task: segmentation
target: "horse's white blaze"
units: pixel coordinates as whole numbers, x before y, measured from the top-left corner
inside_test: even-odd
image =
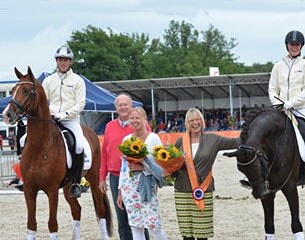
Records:
[[[10,104],[10,102],[6,107],[2,113],[4,122],[7,124],[8,124],[8,119],[7,114]]]

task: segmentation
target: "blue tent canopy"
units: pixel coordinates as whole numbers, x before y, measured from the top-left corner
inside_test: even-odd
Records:
[[[86,89],[86,104],[84,110],[84,111],[105,112],[116,112],[115,108],[114,101],[117,95],[101,87],[94,84],[88,79],[82,75],[80,75],[84,80],[85,81]],[[11,99],[11,95],[0,100],[0,112],[2,112],[8,104]],[[38,77],[38,80],[42,83],[45,78],[51,74],[44,72]],[[143,104],[139,102],[135,101],[133,101],[133,105],[136,106],[143,106]]]

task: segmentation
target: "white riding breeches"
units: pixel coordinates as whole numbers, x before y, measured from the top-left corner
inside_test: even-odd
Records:
[[[65,127],[69,129],[74,133],[76,142],[76,148],[75,150],[76,154],[79,154],[83,152],[84,150],[84,137],[83,132],[81,126],[79,122],[74,120],[64,120],[60,122],[65,126]]]

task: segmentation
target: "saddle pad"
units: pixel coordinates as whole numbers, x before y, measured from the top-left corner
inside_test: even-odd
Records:
[[[83,141],[84,143],[84,168],[82,169],[86,170],[90,169],[92,164],[92,155],[90,146],[86,138],[84,137]],[[66,140],[63,134],[62,135],[64,140],[66,152],[67,166],[70,169],[72,166],[72,157],[68,149],[68,147],[66,141]]]
[[[91,168],[92,162],[92,154],[89,143],[88,142],[86,138],[84,136],[84,170],[87,170]],[[72,166],[72,157],[68,149],[68,148],[65,137],[64,136],[62,132],[62,136],[64,141],[66,151],[67,167],[70,169]],[[24,134],[20,139],[20,146],[23,147],[24,147],[26,139],[27,134]]]
[[[287,116],[291,119],[295,132],[297,140],[299,151],[301,158],[303,161],[304,163],[305,161],[305,145],[303,137],[301,135],[299,130],[297,121],[294,115],[292,114],[287,114],[287,112],[285,112]]]
[[[294,124],[293,124],[296,135],[298,145],[299,149],[299,152],[301,157],[304,162],[305,162],[305,144],[303,138],[300,133],[299,128],[298,130],[298,126],[297,126]]]

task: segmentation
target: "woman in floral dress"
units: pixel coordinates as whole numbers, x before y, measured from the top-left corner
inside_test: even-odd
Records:
[[[158,135],[152,132],[148,132],[145,126],[146,122],[146,114],[143,108],[135,107],[130,113],[130,123],[136,132],[125,137],[123,141],[134,136],[143,141],[146,145],[149,155],[140,163],[128,163],[124,157],[123,159],[119,182],[119,191],[117,203],[120,208],[126,208],[129,224],[132,230],[133,238],[135,240],[145,240],[144,231],[145,228],[149,229],[150,235],[156,240],[163,240],[167,239],[161,226],[159,202],[157,196],[157,188],[162,186],[163,177],[162,174],[162,169],[156,164],[152,155],[153,147],[156,146],[163,145]]]

